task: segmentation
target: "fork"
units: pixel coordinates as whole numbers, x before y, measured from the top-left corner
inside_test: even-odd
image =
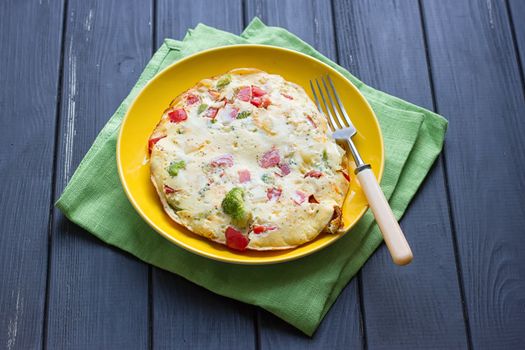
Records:
[[[324,93],[318,79],[314,79],[315,84],[317,91],[312,80],[310,80],[310,86],[317,106],[320,112],[328,116],[328,123],[333,132],[332,136],[336,141],[346,142],[355,161],[356,165],[355,173],[360,183],[377,223],[379,226],[394,263],[398,265],[406,265],[412,261],[413,255],[409,245],[371,169],[371,165],[364,162],[351,138],[357,133],[357,132],[342,103],[331,79],[327,74],[328,86],[324,77],[321,77],[321,81],[324,88]],[[324,107],[324,113],[322,108],[318,96],[318,92]]]

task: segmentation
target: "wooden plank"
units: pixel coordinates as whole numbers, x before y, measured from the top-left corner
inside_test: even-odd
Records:
[[[332,8],[329,0],[316,1],[314,0],[303,1],[299,2],[295,0],[247,0],[246,5],[247,22],[255,16],[259,16],[267,25],[275,26],[279,26],[287,29],[314,47],[324,55],[336,61],[336,50],[333,29]]]
[[[262,349],[301,348],[317,348],[322,347],[327,349],[338,348],[359,348],[363,347],[360,319],[361,318],[357,285],[357,281],[353,280],[343,291],[335,304],[325,318],[322,324],[312,339],[307,337],[283,321],[263,310],[259,311],[260,340]],[[246,3],[246,10],[248,17],[259,16],[266,24],[284,27],[297,35],[327,56],[332,58],[336,57],[331,6],[330,1],[309,1],[301,2],[302,6],[298,9],[298,2],[293,0],[275,0],[269,1],[251,0]]]
[[[152,293],[153,301],[153,349],[176,349],[188,347],[194,349],[250,349],[255,348],[256,339],[253,308],[248,305],[220,296],[190,282],[179,276],[154,268]]]
[[[525,223],[524,173],[525,169],[524,118],[525,102],[507,12],[503,1],[446,1],[423,1],[424,17],[427,29],[429,50],[438,111],[450,119],[446,150],[446,168],[465,294],[465,301],[474,348],[481,349],[507,348],[516,349],[525,348],[525,314],[522,309],[525,302],[525,242],[523,238]]]
[[[392,264],[388,251],[384,245],[373,255],[361,272],[363,306],[368,348],[404,349],[409,348],[464,348],[468,345],[462,310],[459,284],[455,261],[451,226],[449,218],[442,160],[439,159],[410,207],[401,223],[416,257],[412,264],[401,268]],[[336,27],[341,62],[365,82],[379,89],[422,106],[432,109],[432,97],[419,10],[417,0],[404,1],[387,1],[374,0],[365,2],[335,1]]]
[[[136,0],[124,2],[119,1],[69,0],[68,5],[64,59],[64,72],[61,115],[59,128],[56,191],[58,196],[101,129],[133,86],[151,54],[151,2]],[[47,341],[47,349],[139,349],[148,347],[148,267],[131,256],[116,249],[108,247],[66,219],[56,209],[52,231],[52,251],[50,272]]]
[[[179,40],[183,39],[188,29],[193,28],[198,24],[201,23],[223,30],[238,34],[242,31],[243,27],[242,4],[242,0],[216,0],[212,1],[200,0],[180,0],[176,2],[165,0],[157,0],[157,24],[156,43],[158,48],[165,37]]]
[[[0,349],[41,349],[45,302],[49,215],[51,206],[53,166],[53,154],[56,114],[56,101],[63,16],[63,1],[39,3],[35,1],[0,1],[0,59],[2,63],[0,67],[0,106],[2,110],[0,133],[0,167],[2,175],[0,187],[0,220],[2,227],[0,238]]]
[[[252,307],[231,300],[208,291],[166,271],[154,268],[152,277],[153,333],[152,346],[157,349],[166,349],[190,347],[197,349],[219,348],[230,349],[247,349],[254,348],[256,344],[256,336],[254,324],[254,312]],[[239,34],[243,28],[241,0],[231,1],[223,0],[210,2],[202,0],[192,1],[187,0],[174,2],[165,0],[159,0],[157,6],[156,42],[158,47],[164,38],[182,39],[188,29],[196,26],[199,22]]]

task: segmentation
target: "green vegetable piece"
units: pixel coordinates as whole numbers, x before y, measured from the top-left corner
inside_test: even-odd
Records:
[[[168,203],[171,208],[176,212],[183,210],[184,209],[180,207],[180,202],[178,200],[168,199]]]
[[[177,176],[179,172],[179,170],[187,168],[186,167],[185,161],[181,160],[182,161],[172,162],[170,165],[167,170],[170,176]]]
[[[217,82],[216,87],[217,89],[221,89],[230,84],[231,80],[231,76],[229,75],[225,75]]]
[[[199,105],[198,110],[198,114],[200,114],[204,112],[208,107],[208,105],[203,103]]]
[[[251,218],[251,213],[246,212],[244,200],[244,190],[239,187],[233,187],[226,195],[221,204],[221,206],[225,214],[229,215],[232,219],[232,223],[239,228],[243,228],[248,226],[249,221]]]
[[[326,150],[323,150],[322,155],[322,160],[326,162],[327,160],[328,162],[328,156]]]
[[[244,119],[250,116],[251,114],[251,112],[247,111],[242,111],[244,112],[240,112],[236,117],[236,119]]]

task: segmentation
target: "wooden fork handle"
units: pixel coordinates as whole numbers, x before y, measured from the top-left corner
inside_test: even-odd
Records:
[[[381,189],[375,176],[369,166],[363,166],[357,170],[357,176],[377,223],[379,226],[394,263],[398,265],[406,265],[412,261],[413,255],[410,247]]]

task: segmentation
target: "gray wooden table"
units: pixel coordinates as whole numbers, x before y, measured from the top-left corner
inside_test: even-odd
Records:
[[[525,349],[525,111],[523,62],[525,58],[525,0],[358,0],[354,1],[246,0],[124,0],[1,0],[0,5],[0,204],[0,349],[161,349],[165,348],[284,349],[292,348],[447,349]],[[142,263],[131,256],[103,244],[67,220],[52,206],[101,128],[131,88],[148,60],[165,37],[180,39],[188,29],[201,22],[238,34],[255,14],[268,24],[288,28],[370,85],[443,114],[450,122],[445,148],[401,223],[417,257],[409,267],[395,267],[382,246],[343,292],[312,340],[263,310],[215,295],[181,278]]]

